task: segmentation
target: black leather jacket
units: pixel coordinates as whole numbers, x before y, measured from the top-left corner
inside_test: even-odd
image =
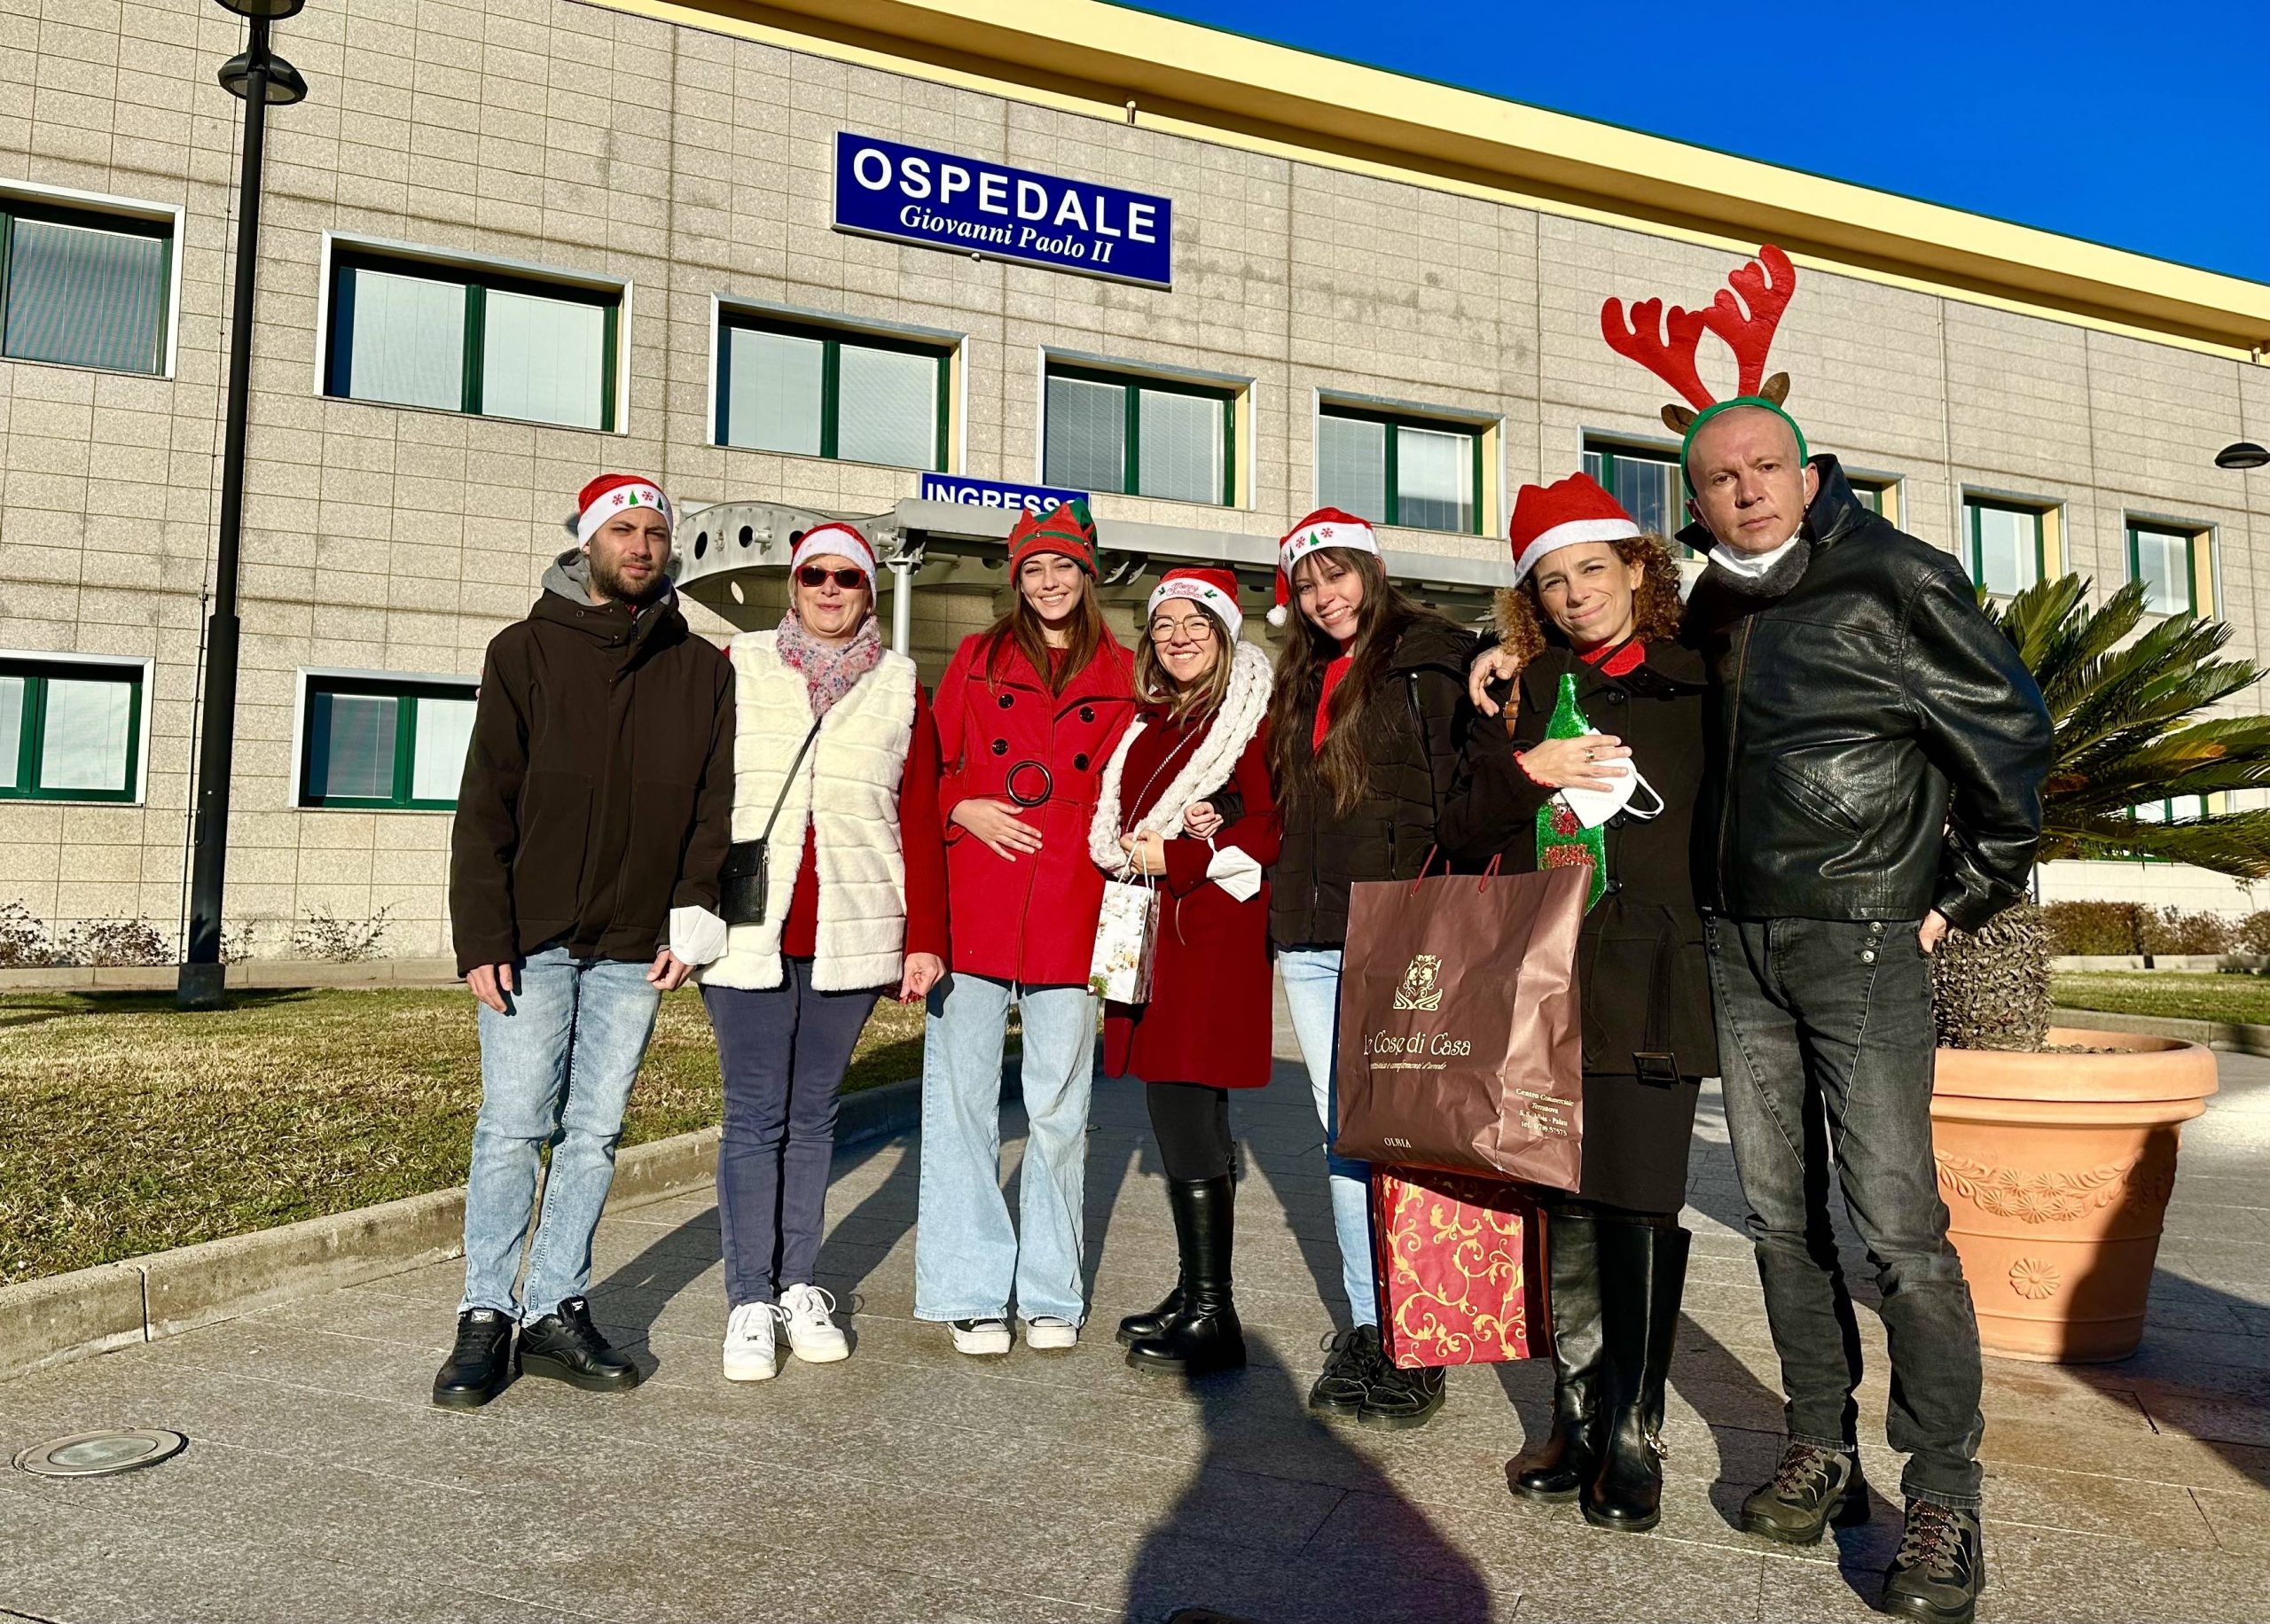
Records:
[[[2012,645],[1979,609],[1972,583],[1953,558],[1895,528],[1857,500],[1834,457],[1812,457],[1820,484],[1804,520],[1813,555],[1797,585],[1781,599],[1743,598],[1707,571],[1690,597],[1686,633],[1710,666],[1709,764],[1695,823],[1697,887],[1704,909],[1733,917],[1906,921],[1937,908],[1956,928],[1976,929],[2023,894],[2040,832],[2042,784],[2051,760],[2052,726],[2036,685]],[[1712,539],[1698,524],[1679,539],[1705,552]]]

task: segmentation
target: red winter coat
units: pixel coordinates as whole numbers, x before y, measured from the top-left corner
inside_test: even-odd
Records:
[[[1104,1070],[1111,1077],[1132,1074],[1147,1081],[1193,1082],[1224,1088],[1257,1088],[1268,1082],[1272,1067],[1272,998],[1267,939],[1271,897],[1266,882],[1254,897],[1241,902],[1204,876],[1212,854],[1207,842],[1185,835],[1164,841],[1168,871],[1161,878],[1159,925],[1151,1000],[1142,1006],[1106,1004]],[[1122,832],[1157,800],[1213,723],[1213,717],[1174,722],[1147,712],[1145,727],[1131,743],[1122,777]],[[1243,814],[1217,834],[1213,845],[1241,847],[1266,870],[1279,856],[1280,824],[1261,733],[1247,744],[1225,787],[1242,797]]]
[[[1123,645],[1108,638],[1060,695],[1053,694],[1012,642],[989,674],[982,634],[964,639],[937,687],[935,708],[942,764],[938,812],[945,826],[951,970],[1031,986],[1085,985],[1092,959],[1104,880],[1088,855],[1088,832],[1097,779],[1132,714],[1132,658]],[[950,818],[961,800],[976,797],[1009,800],[1010,769],[1031,761],[1045,766],[1051,785],[1047,801],[1023,813],[1044,843],[1037,855],[1005,861]],[[1029,795],[1038,792],[1041,777],[1029,769],[1017,776],[1018,787]]]

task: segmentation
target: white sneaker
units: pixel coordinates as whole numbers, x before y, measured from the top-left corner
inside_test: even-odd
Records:
[[[792,1353],[801,1361],[816,1363],[834,1362],[847,1358],[849,1352],[848,1339],[830,1316],[835,1306],[832,1294],[812,1284],[802,1284],[787,1287],[780,1299],[782,1322]]]
[[[1076,1347],[1078,1339],[1079,1327],[1068,1321],[1057,1316],[1044,1316],[1024,1321],[1026,1342],[1029,1347],[1037,1350],[1062,1350]]]
[[[955,1351],[970,1355],[1004,1355],[1011,1350],[1011,1335],[1006,1320],[989,1317],[952,1321],[949,1326]]]
[[[776,1304],[757,1302],[740,1305],[731,1311],[723,1347],[723,1374],[728,1381],[750,1382],[771,1379],[778,1369],[775,1325],[782,1312]]]

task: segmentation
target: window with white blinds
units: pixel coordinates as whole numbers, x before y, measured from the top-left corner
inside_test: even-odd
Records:
[[[143,665],[44,660],[35,656],[0,655],[0,799],[130,801],[139,799],[145,672]]]
[[[9,358],[155,375],[165,371],[173,236],[170,222],[110,215],[0,198],[0,351]]]
[[[309,675],[304,687],[298,804],[308,807],[372,809],[451,809],[456,804],[475,714],[475,684],[408,680],[385,675]]]
[[[716,440],[720,445],[935,471],[945,468],[951,345],[830,328],[728,310],[720,321]]]
[[[1478,535],[1483,522],[1480,501],[1482,433],[1479,428],[1326,402],[1319,409],[1317,484],[1319,502],[1377,523]]]
[[[1225,389],[1051,363],[1046,373],[1044,434],[1044,480],[1049,485],[1228,506],[1234,501],[1234,394]]]
[[[337,398],[467,412],[569,427],[611,431],[614,428],[621,289],[586,286],[342,248],[334,254],[325,392]]]

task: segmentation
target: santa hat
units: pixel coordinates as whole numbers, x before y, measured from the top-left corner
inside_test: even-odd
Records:
[[[1075,500],[1056,504],[1043,516],[1029,509],[1022,513],[1008,536],[1009,567],[1013,576],[1027,558],[1042,553],[1057,553],[1071,559],[1092,577],[1096,572],[1094,555],[1096,531],[1085,501]]]
[[[1523,485],[1518,494],[1509,527],[1517,583],[1527,576],[1548,553],[1572,545],[1639,537],[1642,530],[1610,494],[1588,475],[1578,472],[1548,486]]]
[[[579,544],[587,545],[602,525],[621,512],[641,506],[661,512],[666,525],[674,525],[674,516],[669,503],[654,481],[639,476],[606,472],[586,484],[579,494],[577,513],[573,525]]]
[[[846,557],[865,574],[871,596],[876,591],[877,564],[872,545],[862,533],[849,523],[832,521],[808,529],[794,546],[789,566],[792,574],[810,558],[830,555]]]
[[[1374,532],[1367,522],[1335,508],[1323,508],[1306,516],[1280,539],[1275,585],[1275,603],[1266,617],[1270,625],[1281,628],[1288,621],[1292,595],[1290,579],[1294,567],[1309,554],[1326,548],[1350,549],[1383,557]]]
[[[1192,566],[1170,569],[1148,597],[1146,619],[1155,616],[1162,603],[1178,598],[1193,600],[1223,623],[1231,640],[1239,637],[1244,619],[1237,600],[1238,584],[1234,574],[1227,568]]]

